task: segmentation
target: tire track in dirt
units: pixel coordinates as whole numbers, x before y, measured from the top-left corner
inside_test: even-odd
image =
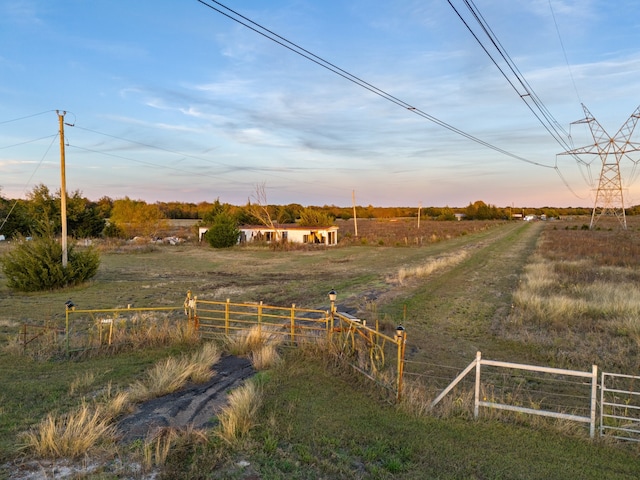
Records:
[[[118,429],[121,434],[121,440],[126,443],[146,438],[155,431],[164,427],[181,428],[189,426],[197,428],[205,428],[213,426],[215,417],[227,401],[227,395],[229,391],[239,386],[255,373],[249,359],[231,356],[224,356],[214,367],[215,373],[207,383],[189,386],[174,393],[153,399],[138,405],[135,411],[121,420],[118,424]]]

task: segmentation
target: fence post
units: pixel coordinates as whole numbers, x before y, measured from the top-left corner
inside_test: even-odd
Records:
[[[592,387],[591,396],[590,427],[590,438],[594,438],[595,434],[596,417],[597,393],[598,384],[597,373],[598,369],[597,365],[592,365]]]
[[[291,342],[295,344],[295,303],[293,303],[291,308],[290,321],[290,330]]]
[[[231,299],[227,298],[225,306],[225,335],[229,335],[229,325],[230,305],[230,300]]]
[[[263,301],[260,301],[258,307],[258,313],[257,317],[258,323],[258,333],[260,339],[262,335],[261,329],[262,319],[262,317]]]
[[[69,327],[69,310],[70,310],[68,306],[65,306],[65,340],[66,354],[68,357],[70,352]]]
[[[599,418],[600,432],[600,436],[603,436],[604,432],[604,424],[603,426],[604,418],[604,395],[606,386],[605,385],[605,373],[603,370],[600,374],[601,378],[600,389],[600,414]]]
[[[198,332],[199,330],[199,318],[197,312],[197,295],[193,297],[193,306],[192,311],[194,327],[195,331]]]
[[[476,371],[475,390],[474,413],[474,418],[478,419],[479,413],[480,392],[481,372],[481,353],[479,350],[476,355]]]
[[[403,382],[404,360],[404,352],[406,341],[406,333],[404,327],[400,325],[396,329],[397,355],[397,401],[400,402],[402,395]]]

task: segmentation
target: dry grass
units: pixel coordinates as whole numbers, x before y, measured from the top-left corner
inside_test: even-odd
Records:
[[[264,370],[276,365],[280,360],[280,356],[277,349],[281,345],[285,338],[277,328],[272,326],[255,325],[249,329],[236,332],[236,334],[227,338],[225,344],[225,349],[233,355],[248,357],[256,370]]]
[[[94,372],[90,371],[86,371],[81,375],[75,378],[70,384],[69,391],[69,395],[72,396],[77,392],[81,390],[85,390],[93,385],[95,381],[95,376]]]
[[[142,446],[142,466],[145,471],[150,471],[155,467],[159,467],[167,464],[167,460],[172,450],[181,444],[195,445],[207,443],[209,439],[205,431],[191,427],[180,429],[169,427],[154,430],[153,435],[146,439]]]
[[[402,285],[407,280],[413,278],[422,278],[428,276],[437,271],[450,268],[460,263],[470,255],[466,251],[462,251],[453,254],[433,259],[423,265],[415,267],[404,267],[399,269],[397,276],[397,282]]]
[[[218,416],[219,424],[216,435],[229,444],[235,444],[247,435],[253,426],[255,426],[257,419],[257,414],[262,402],[262,393],[260,388],[252,381],[248,381],[242,386],[231,392],[228,399],[228,405],[224,407]]]
[[[254,368],[259,371],[272,368],[282,361],[282,359],[278,352],[276,345],[271,344],[267,344],[258,350],[253,351],[249,354],[249,358]]]
[[[220,360],[221,352],[215,343],[205,343],[202,348],[190,356],[183,356],[178,358],[170,357],[156,364],[152,369],[148,371],[144,379],[135,383],[131,386],[130,393],[132,401],[139,402],[171,393],[181,388],[189,381],[200,383],[205,382],[211,378],[213,374],[211,367]]]
[[[84,403],[75,411],[58,417],[50,413],[33,431],[23,434],[24,448],[40,457],[55,458],[79,458],[99,446],[107,447],[114,442],[116,431],[109,413],[100,406],[91,406]]]
[[[209,380],[213,374],[211,367],[220,360],[221,352],[215,343],[205,343],[199,350],[190,355],[177,358],[170,358],[158,363],[148,372],[145,379],[132,385],[129,391],[113,391],[110,383],[97,399],[98,403],[90,406],[85,402],[75,411],[59,416],[50,413],[34,430],[23,434],[24,448],[40,457],[55,458],[77,458],[91,451],[95,453],[96,446],[108,446],[114,442],[116,431],[112,421],[130,408],[131,404],[173,392],[180,388],[188,381],[199,383]],[[163,430],[144,446],[144,458],[158,465],[163,463],[177,434],[169,430]],[[69,391],[74,392],[93,383],[95,379],[92,374],[85,374],[73,381]]]
[[[167,345],[176,343],[183,344],[195,344],[200,339],[192,324],[185,321],[176,322],[163,318],[161,314],[149,312],[138,314],[129,319],[123,318],[114,321],[112,344],[117,347],[137,348],[146,348],[161,345]]]
[[[559,230],[548,226],[541,237],[537,252],[526,267],[519,286],[513,296],[513,308],[509,318],[496,320],[496,331],[502,337],[535,345],[551,359],[555,365],[582,368],[586,365],[597,364],[606,370],[627,372],[637,369],[635,353],[640,345],[640,293],[638,267],[640,263],[640,235],[632,230],[591,231],[574,228]]]

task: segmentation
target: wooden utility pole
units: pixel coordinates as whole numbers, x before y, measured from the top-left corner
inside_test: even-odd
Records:
[[[357,220],[356,212],[355,195],[355,190],[352,190],[352,197],[353,211],[354,223],[355,233],[355,237],[358,237]]]
[[[62,251],[62,264],[63,268],[67,267],[68,260],[67,243],[67,222],[66,199],[66,185],[65,152],[64,129],[64,117],[67,113],[56,111],[59,118],[60,152],[61,178],[61,213],[62,235],[61,239]]]
[[[419,203],[418,212],[417,227],[419,230],[420,226],[420,221],[422,205],[422,202]]]

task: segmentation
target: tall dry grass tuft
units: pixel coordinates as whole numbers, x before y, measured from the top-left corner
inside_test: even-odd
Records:
[[[272,368],[282,361],[282,359],[278,352],[277,347],[271,344],[267,344],[258,350],[254,351],[249,354],[249,358],[254,368],[259,371]]]
[[[164,316],[155,312],[149,313],[142,312],[129,319],[122,318],[115,322],[112,341],[112,345],[119,346],[127,346],[135,348],[145,348],[159,345],[180,344],[194,344],[199,341],[199,337],[192,324],[186,321],[175,322],[168,319]]]
[[[180,444],[188,444],[192,445],[205,443],[209,440],[205,431],[189,427],[182,429],[178,429],[171,427],[166,427],[155,430],[153,434],[145,440],[142,446],[142,464],[145,471],[149,471],[156,467],[165,465],[170,454],[173,448]]]
[[[213,343],[205,343],[201,349],[190,356],[184,356],[177,358],[171,357],[159,362],[151,369],[147,373],[144,379],[136,382],[131,386],[130,393],[132,401],[139,402],[174,392],[181,388],[189,381],[200,383],[206,382],[213,374],[211,367],[219,360],[221,355],[217,346]]]
[[[101,406],[90,406],[84,403],[77,410],[59,417],[49,414],[33,431],[23,434],[24,448],[40,457],[51,458],[77,458],[83,456],[88,451],[100,445],[106,447],[114,443],[116,432],[115,428],[111,423],[112,419]]]
[[[421,266],[402,268],[398,271],[397,278],[398,283],[402,285],[407,280],[411,278],[419,278],[427,276],[439,270],[441,270],[455,266],[460,263],[468,257],[468,252],[462,251],[457,253],[434,259]]]
[[[278,328],[271,326],[255,325],[247,330],[240,330],[234,335],[228,337],[224,347],[233,355],[244,356],[260,349],[265,345],[269,344],[274,345],[280,345],[284,338]]]
[[[228,405],[224,407],[218,416],[219,424],[216,435],[229,444],[235,444],[240,440],[247,435],[251,428],[256,424],[258,412],[262,402],[262,393],[260,388],[252,381],[248,381],[243,385],[230,393],[228,399]]]
[[[277,350],[284,340],[284,337],[278,328],[272,326],[256,325],[249,329],[236,332],[236,334],[227,338],[225,344],[225,349],[234,355],[248,357],[256,370],[263,370],[271,367],[277,364],[281,360]]]
[[[423,416],[428,414],[431,409],[432,396],[428,388],[424,383],[416,381],[405,381],[403,389],[401,402],[398,404],[398,408],[403,411],[415,416]]]
[[[69,396],[72,396],[81,390],[84,390],[92,386],[95,381],[95,376],[94,372],[90,371],[86,371],[81,375],[77,377],[70,383],[69,390]]]

